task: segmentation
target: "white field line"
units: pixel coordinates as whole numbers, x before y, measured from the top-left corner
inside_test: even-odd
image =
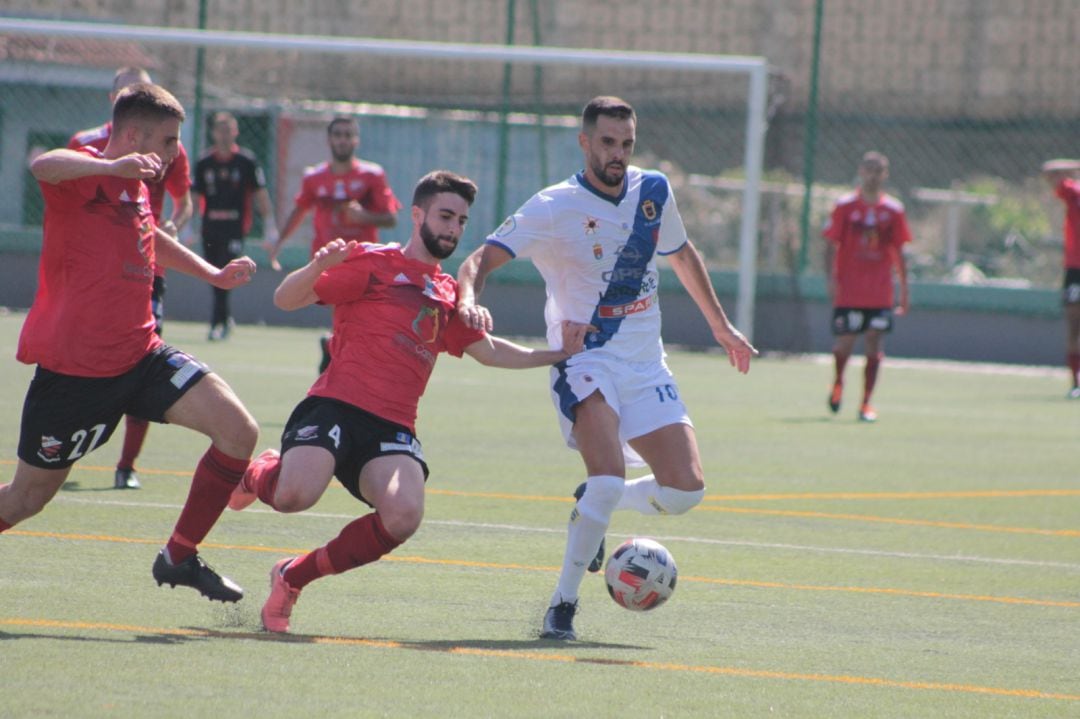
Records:
[[[868,556],[924,561],[1033,567],[1048,568],[1080,572],[1080,564],[1060,561],[991,557],[971,555],[943,555],[927,553],[889,551],[857,548],[805,545],[670,535],[654,535],[654,539],[661,541],[682,542],[707,545],[740,547],[752,549]],[[512,533],[533,533],[565,535],[565,528],[535,527],[509,524],[470,522],[454,520],[424,520],[424,525],[458,529],[498,531]],[[61,494],[54,501],[66,503],[178,510],[182,507],[176,504],[111,500],[88,499],[65,496]],[[349,520],[355,519],[357,515],[307,511],[289,516],[299,518]],[[273,510],[249,508],[243,513],[277,515]]]

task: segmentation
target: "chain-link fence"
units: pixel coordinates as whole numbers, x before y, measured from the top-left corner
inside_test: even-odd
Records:
[[[676,0],[670,3],[509,0],[413,0],[391,3],[195,2],[19,2],[7,11],[25,17],[216,29],[526,45],[555,45],[645,51],[736,53],[766,56],[771,68],[758,267],[763,273],[820,275],[820,228],[835,197],[851,188],[858,158],[872,148],[891,157],[891,191],[906,203],[915,237],[910,264],[916,280],[981,280],[1049,288],[1060,281],[1061,209],[1037,173],[1043,159],[1078,154],[1080,55],[1069,50],[1080,29],[1080,3],[1051,0],[1023,4],[972,0],[887,2],[883,0]],[[290,210],[303,167],[329,159],[324,124],[335,113],[361,118],[361,157],[383,164],[395,193],[406,202],[417,177],[438,166],[476,178],[482,190],[465,245],[476,243],[534,190],[580,169],[575,120],[583,102],[595,94],[622,94],[640,111],[638,164],[663,168],[673,178],[684,219],[713,268],[737,267],[745,153],[746,77],[685,71],[528,66],[438,58],[399,58],[218,46],[213,47],[0,33],[0,184],[0,236],[6,249],[35,246],[41,209],[38,191],[25,169],[29,155],[65,143],[74,131],[104,122],[113,71],[120,65],[141,65],[182,100],[191,115],[183,137],[190,150],[206,150],[205,118],[216,109],[231,109],[240,119],[240,144],[252,149],[264,165],[279,218]],[[409,231],[405,219],[383,239],[402,241]]]

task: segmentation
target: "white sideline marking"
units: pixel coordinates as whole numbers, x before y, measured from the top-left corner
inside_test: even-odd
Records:
[[[755,549],[844,554],[942,562],[952,562],[1062,569],[1080,572],[1080,564],[1056,561],[986,557],[967,555],[947,555],[850,548],[763,542],[668,535],[655,535],[658,541],[684,542],[709,545],[743,547]],[[454,520],[424,520],[423,525],[526,533],[565,534],[565,528],[535,527],[507,524],[469,522]],[[85,499],[65,496],[58,494],[55,501],[86,504],[180,510],[182,505],[173,504],[111,500]],[[353,520],[357,515],[306,511],[289,516],[325,519]],[[244,515],[252,513],[274,515],[278,513],[268,509],[244,509]]]

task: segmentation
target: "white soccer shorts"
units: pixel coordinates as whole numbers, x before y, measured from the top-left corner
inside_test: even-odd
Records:
[[[619,432],[627,465],[639,467],[646,465],[640,456],[629,447],[628,441],[669,425],[682,424],[693,426],[673,376],[663,359],[647,362],[625,362],[595,350],[581,353],[551,369],[551,390],[561,430],[568,447],[577,449],[573,434],[573,407],[598,389],[619,418]]]

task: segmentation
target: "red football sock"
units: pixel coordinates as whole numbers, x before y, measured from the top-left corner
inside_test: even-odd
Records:
[[[388,534],[377,512],[373,512],[358,519],[345,526],[338,536],[323,546],[292,562],[283,575],[287,583],[298,590],[319,577],[342,573],[359,566],[373,562],[391,551],[402,543]]]
[[[140,453],[150,424],[147,420],[128,415],[126,419],[125,434],[120,457],[117,463],[117,469],[125,469],[130,470],[134,469],[134,464]]]
[[[880,365],[884,356],[883,351],[875,354],[867,355],[864,373],[864,383],[863,404],[869,403],[878,376]]]
[[[1071,352],[1067,354],[1067,366],[1069,367],[1072,387],[1080,386],[1080,353]]]
[[[843,376],[846,365],[850,357],[850,353],[843,353],[834,349],[835,377],[834,384],[843,384]]]
[[[271,463],[258,463],[249,479],[250,488],[255,490],[257,497],[264,503],[277,510],[277,508],[273,501],[281,470],[281,461],[279,457],[277,460]]]
[[[169,559],[175,564],[183,561],[195,553],[197,546],[209,532],[226,507],[231,493],[241,478],[249,462],[248,458],[240,459],[231,457],[211,446],[201,459],[194,474],[189,494],[166,547]]]

